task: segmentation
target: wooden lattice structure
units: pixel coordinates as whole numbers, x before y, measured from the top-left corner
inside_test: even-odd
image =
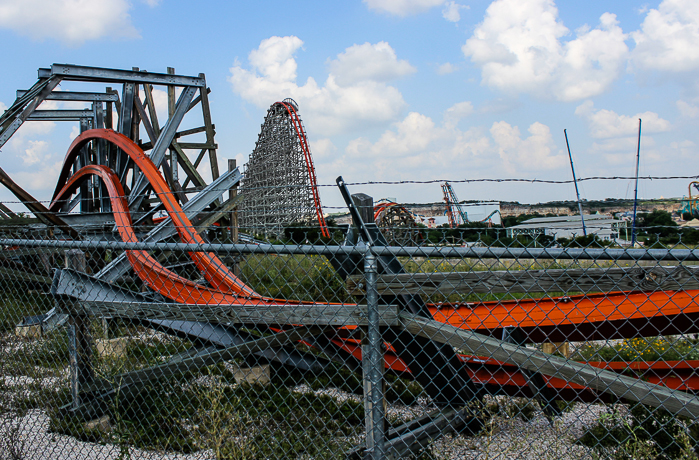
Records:
[[[269,108],[255,147],[248,162],[242,187],[243,201],[240,214],[240,224],[241,230],[260,235],[275,236],[282,234],[285,226],[292,223],[307,223],[317,221],[324,236],[329,236],[323,216],[317,186],[315,172],[306,134],[298,112],[298,105],[291,99],[286,99],[282,102],[276,102]]]

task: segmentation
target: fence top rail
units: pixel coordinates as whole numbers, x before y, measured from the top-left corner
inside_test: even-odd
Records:
[[[600,260],[646,260],[699,261],[699,249],[660,249],[574,248],[533,248],[465,247],[437,247],[429,246],[411,247],[389,246],[384,247],[374,246],[370,251],[378,256],[387,255],[413,257],[446,258],[517,259],[577,259]],[[0,247],[7,249],[14,247],[32,247],[78,249],[149,250],[183,252],[250,253],[271,254],[331,255],[335,254],[362,255],[367,253],[367,246],[362,243],[354,246],[336,245],[235,244],[224,244],[214,243],[198,244],[151,242],[138,242],[130,243],[114,241],[94,240],[75,241],[8,238],[0,238]]]

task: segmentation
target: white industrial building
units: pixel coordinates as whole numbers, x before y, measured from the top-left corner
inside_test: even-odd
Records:
[[[571,216],[564,216],[535,218],[525,221],[520,224],[506,229],[507,237],[514,238],[519,235],[526,235],[533,238],[540,235],[552,236],[554,239],[579,237],[584,235],[581,218],[578,214]],[[593,214],[595,215],[584,215],[585,227],[588,235],[594,234],[601,239],[611,241],[620,239],[628,240],[630,236],[630,231],[625,220],[617,220],[609,215]]]

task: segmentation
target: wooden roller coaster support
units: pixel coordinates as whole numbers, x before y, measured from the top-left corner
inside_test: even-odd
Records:
[[[318,222],[323,236],[329,238],[330,236],[323,213],[319,195],[316,174],[305,130],[302,122],[297,113],[293,103],[280,102],[286,109],[294,125],[304,156],[309,177],[312,195]]]

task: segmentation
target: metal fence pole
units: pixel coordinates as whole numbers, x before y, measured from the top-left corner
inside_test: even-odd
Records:
[[[377,276],[377,257],[371,252],[371,248],[368,244],[365,259],[366,296],[368,313],[367,339],[368,343],[363,348],[363,359],[366,419],[366,457],[375,460],[385,460],[384,443],[384,427],[383,386],[384,359],[383,340],[381,336],[378,307]]]
[[[92,341],[89,330],[89,319],[87,316],[78,314],[71,312],[69,325],[67,329],[69,346],[71,393],[73,400],[73,408],[77,408],[80,404],[80,393],[81,387],[89,383],[93,380],[92,354],[93,350]],[[65,266],[72,269],[83,273],[87,272],[87,265],[85,253],[78,249],[65,250]]]

